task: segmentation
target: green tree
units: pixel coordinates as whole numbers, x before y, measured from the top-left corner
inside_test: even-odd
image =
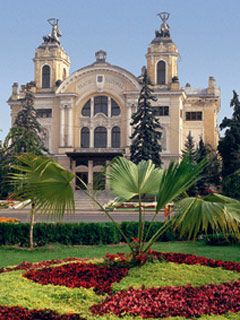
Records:
[[[161,160],[160,153],[162,149],[160,144],[161,134],[160,130],[161,126],[158,120],[155,115],[151,106],[151,101],[156,101],[156,97],[152,93],[151,85],[148,77],[146,68],[143,69],[142,84],[142,89],[141,89],[138,101],[137,110],[132,116],[132,120],[131,124],[133,127],[133,133],[131,136],[132,142],[130,148],[131,155],[131,159],[134,163],[138,163],[142,160],[152,160],[155,165],[159,167],[161,166]]]
[[[233,92],[233,97],[231,101],[230,105],[233,109],[233,113],[231,118],[225,117],[222,122],[220,126],[221,130],[225,129],[224,137],[220,139],[218,149],[222,158],[222,163],[223,189],[226,195],[230,195],[232,187],[231,179],[235,186],[240,186],[240,181],[237,180],[240,179],[239,174],[235,174],[240,168],[240,103],[238,95],[234,90]],[[235,192],[235,196],[240,199],[240,187]]]
[[[217,151],[210,146],[209,144],[205,144],[201,136],[196,151],[196,156],[195,158],[197,163],[201,162],[205,157],[208,161],[208,162],[202,173],[202,175],[201,179],[197,182],[196,186],[198,195],[199,194],[205,194],[209,192],[207,191],[213,187],[215,191],[218,187],[219,187],[221,179],[221,161]]]
[[[22,108],[18,113],[14,123],[7,136],[4,142],[5,153],[7,154],[8,158],[13,158],[17,155],[21,153],[28,152],[38,155],[42,154],[47,151],[44,146],[43,139],[45,132],[45,128],[38,122],[36,111],[33,105],[33,96],[31,92],[27,90],[25,97],[22,101]]]
[[[17,156],[23,153],[29,152],[33,154],[40,155],[47,152],[44,146],[43,139],[45,134],[45,130],[38,121],[36,111],[33,105],[33,96],[28,87],[25,96],[22,100],[22,106],[16,117],[15,121],[13,125],[5,139],[2,150],[1,164],[2,168],[2,175],[0,191],[2,197],[7,198],[13,191],[13,186],[9,183],[8,178],[8,174],[12,173],[14,169],[13,169],[12,165],[17,163]]]
[[[182,151],[182,156],[184,157],[188,157],[188,158],[190,162],[195,163],[196,161],[196,149],[195,145],[194,140],[191,134],[191,132],[190,130],[184,145],[184,149]]]

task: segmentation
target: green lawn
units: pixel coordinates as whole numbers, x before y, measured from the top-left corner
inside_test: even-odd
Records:
[[[87,257],[91,258],[96,257],[103,257],[108,252],[114,253],[119,252],[128,252],[128,248],[124,245],[94,246],[67,246],[56,244],[37,248],[32,251],[28,249],[4,246],[0,247],[0,267],[18,264],[23,261],[35,262],[43,260],[60,259],[70,257]],[[155,245],[153,248],[159,251],[188,253],[205,256],[210,258],[234,261],[240,261],[240,245],[219,247],[215,246],[207,246],[201,242],[163,242]]]

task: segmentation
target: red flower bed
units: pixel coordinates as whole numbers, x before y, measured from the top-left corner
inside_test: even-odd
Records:
[[[123,290],[107,298],[100,304],[93,306],[91,309],[93,313],[102,315],[102,314],[111,312],[118,315],[128,314],[145,318],[152,318],[181,316],[187,318],[198,317],[204,314],[214,314],[219,315],[228,312],[240,312],[240,280],[219,285],[207,285],[199,287],[186,286],[153,288],[149,289],[135,289],[131,288],[127,290]],[[196,256],[187,254],[169,253],[162,253],[151,250],[147,253],[157,259],[182,264],[194,265],[198,264],[215,268],[220,267],[229,270],[234,270],[240,273],[240,263],[209,259],[204,257]]]
[[[71,314],[61,315],[54,312],[50,310],[30,310],[20,307],[14,307],[0,306],[0,320],[53,320],[85,320],[85,319],[76,314]]]
[[[92,312],[100,315],[111,312],[119,316],[126,314],[134,316],[140,316],[144,318],[152,318],[181,316],[187,318],[199,317],[204,314],[212,314],[219,315],[228,312],[240,312],[240,281],[218,285],[208,285],[200,287],[193,287],[189,286],[181,287],[168,287],[145,289],[133,289],[123,290],[105,299],[103,303],[91,307]]]
[[[63,285],[71,288],[80,287],[89,288],[93,288],[98,293],[110,293],[112,283],[119,282],[122,278],[128,274],[128,269],[124,268],[110,267],[99,265],[88,263],[90,264],[82,263],[72,263],[61,266],[45,268],[44,269],[34,270],[34,269],[27,272],[24,276],[27,278],[44,285],[49,284],[59,285]]]

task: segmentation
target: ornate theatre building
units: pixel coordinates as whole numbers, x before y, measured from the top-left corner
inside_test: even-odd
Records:
[[[140,86],[139,77],[124,69],[108,62],[106,52],[102,50],[95,53],[96,59],[91,65],[85,66],[70,74],[70,58],[61,45],[60,40],[61,35],[57,19],[48,19],[53,28],[50,35],[43,37],[43,43],[36,49],[35,56],[33,60],[35,69],[34,80],[31,84],[31,89],[35,97],[34,105],[41,123],[46,129],[45,143],[50,153],[60,163],[78,174],[90,187],[94,185],[95,176],[107,162],[117,155],[129,155],[131,128],[130,123],[132,114],[136,109]],[[178,77],[178,64],[179,52],[171,37],[167,20],[170,14],[160,13],[162,21],[159,31],[155,31],[155,36],[147,49],[146,57],[148,74],[152,82],[157,101],[153,103],[152,107],[162,126],[162,161],[166,167],[171,160],[179,160],[189,130],[197,143],[202,135],[204,142],[216,147],[218,140],[217,115],[220,107],[220,92],[213,77],[209,77],[208,87],[199,89],[193,88],[188,84],[181,88]],[[17,82],[12,85],[12,94],[8,102],[11,109],[12,124],[21,106],[21,99],[24,94],[25,86],[18,87]]]

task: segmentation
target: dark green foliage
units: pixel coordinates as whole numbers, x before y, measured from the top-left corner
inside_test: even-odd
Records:
[[[31,93],[27,91],[25,99],[24,98],[22,102],[22,109],[18,113],[15,121],[6,138],[4,142],[4,146],[5,152],[9,158],[13,158],[17,155],[24,152],[29,152],[36,155],[40,155],[46,150],[43,143],[43,138],[45,133],[44,129],[38,121],[37,118],[36,111],[33,106],[33,97]]]
[[[13,172],[11,167],[13,164],[17,164],[16,157],[20,154],[25,152],[29,152],[36,155],[40,155],[47,151],[44,146],[43,139],[45,134],[45,130],[38,121],[37,118],[36,111],[33,106],[33,97],[31,93],[27,91],[25,98],[22,101],[22,109],[18,113],[15,121],[6,138],[2,149],[0,149],[0,163],[1,167],[0,172],[0,198],[7,198],[9,194],[13,192],[13,186],[9,183],[8,178],[9,174]]]
[[[225,177],[223,181],[223,187],[224,193],[230,197],[240,200],[240,173],[238,172],[231,175]]]
[[[115,226],[110,222],[108,223],[55,223],[57,224],[49,223],[36,223],[34,229],[34,237],[35,245],[40,246],[52,243],[58,243],[66,245],[88,245],[111,244],[116,244],[124,241]],[[0,245],[10,245],[29,246],[29,223],[0,223]],[[136,238],[138,233],[138,222],[123,222],[121,225],[122,230],[128,235],[129,239]],[[170,241],[179,240],[178,235],[171,230],[168,230],[162,235],[158,241]],[[153,225],[149,234],[148,239],[162,226],[163,222],[155,222]],[[146,222],[146,229],[149,226],[149,222]]]
[[[230,105],[233,109],[233,113],[232,118],[224,118],[220,126],[220,129],[226,129],[224,137],[220,139],[219,146],[218,148],[223,162],[223,166],[222,171],[223,179],[228,176],[233,174],[240,169],[240,102],[237,93],[233,90],[233,97]],[[229,190],[225,189],[226,194],[228,195]]]
[[[207,235],[204,239],[205,244],[213,246],[226,246],[234,244],[239,243],[239,240],[231,235],[227,236],[229,237],[224,236],[221,232],[219,235],[219,233],[217,234],[211,234]]]
[[[190,161],[191,163],[195,163],[196,161],[196,149],[195,145],[194,140],[191,134],[191,131],[189,131],[189,133],[185,142],[184,146],[184,150],[182,150],[182,155],[183,157],[187,157]]]
[[[219,156],[216,150],[213,149],[210,145],[206,145],[203,141],[201,136],[196,152],[195,160],[197,164],[198,163],[202,161],[203,159],[207,158],[208,162],[202,173],[202,175],[201,179],[197,182],[196,186],[197,190],[197,193],[203,195],[209,192],[207,191],[213,187],[215,191],[216,190],[220,184],[221,172],[221,161]]]
[[[162,151],[160,143],[161,135],[161,131],[160,133],[161,126],[158,120],[155,116],[153,110],[151,106],[151,101],[156,101],[156,97],[152,93],[151,85],[148,77],[146,68],[144,68],[142,83],[142,88],[139,96],[137,110],[132,116],[132,120],[131,124],[133,127],[133,133],[131,137],[132,143],[130,147],[131,156],[130,160],[137,164],[142,160],[152,160],[155,165],[159,167],[161,164],[160,152]]]

